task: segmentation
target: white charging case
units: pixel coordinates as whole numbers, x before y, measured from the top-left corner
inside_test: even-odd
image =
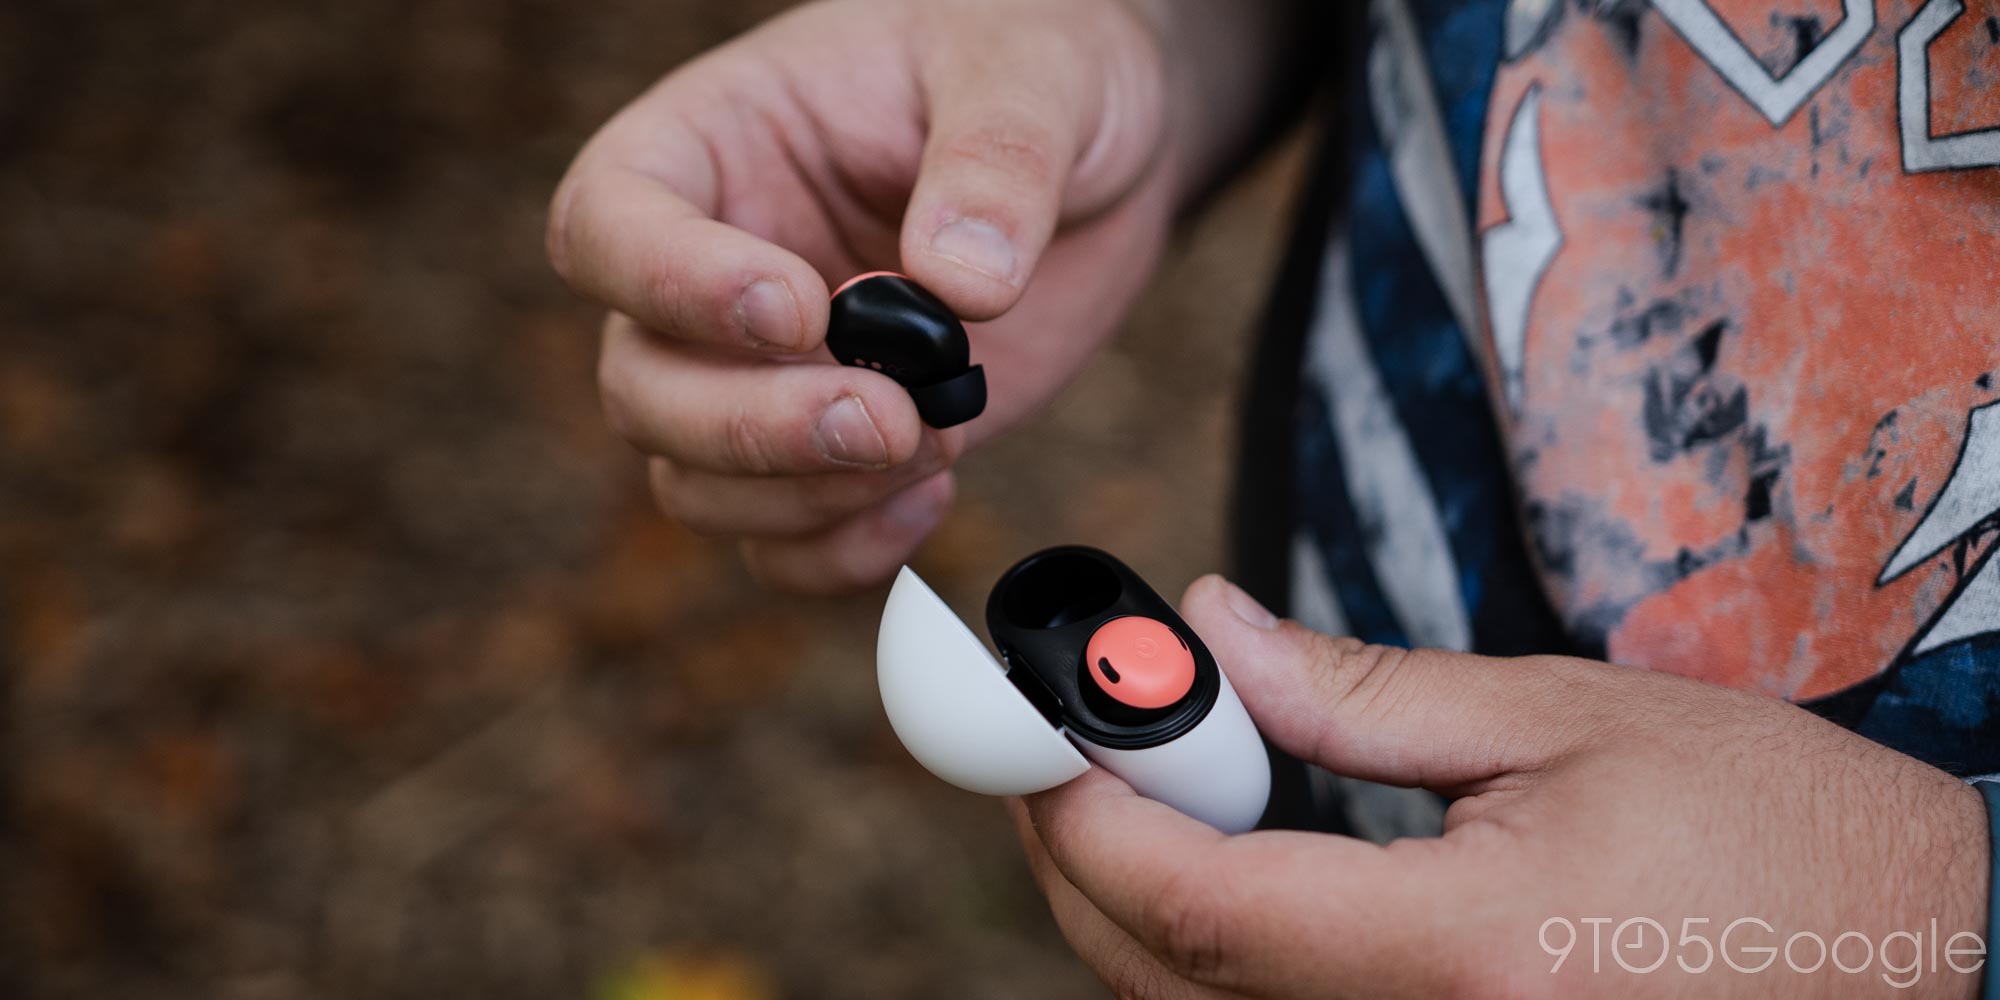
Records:
[[[898,738],[921,764],[944,781],[973,792],[999,796],[1031,794],[1056,787],[1084,773],[1093,763],[1108,768],[1140,793],[1230,834],[1254,829],[1270,802],[1273,786],[1272,767],[1261,738],[1228,678],[1217,670],[1215,702],[1193,727],[1164,742],[1128,750],[1104,746],[1067,730],[1042,713],[965,623],[907,566],[900,571],[887,602],[878,639],[878,683],[886,714]]]
[[[885,712],[899,740],[926,769],[955,786],[978,793],[1001,796],[1030,794],[1056,787],[1084,773],[1091,765],[1059,728],[1052,724],[1008,681],[1005,669],[957,615],[909,567],[901,568],[883,611],[877,650],[878,683]]]

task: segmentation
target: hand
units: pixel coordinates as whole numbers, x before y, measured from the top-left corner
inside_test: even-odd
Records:
[[[1348,776],[1453,794],[1442,838],[1398,840],[1385,847],[1338,836],[1272,831],[1229,837],[1132,791],[1100,768],[1014,808],[1031,865],[1069,942],[1121,996],[1168,997],[1670,997],[1974,996],[1980,976],[1924,966],[1910,989],[1894,990],[1917,947],[1891,932],[1921,932],[1929,956],[1934,917],[1938,955],[1959,931],[1983,934],[1989,860],[1983,802],[1969,785],[1782,702],[1672,676],[1559,657],[1504,659],[1371,647],[1279,622],[1232,585],[1211,576],[1189,588],[1182,614],[1214,651],[1264,733],[1284,750]],[[1850,930],[1872,941],[1875,960],[1864,973],[1794,973],[1818,957],[1809,939],[1759,973],[1733,972],[1765,961],[1756,951],[1808,930],[1828,944]],[[1653,918],[1666,933],[1636,924],[1620,941],[1641,945],[1614,951],[1613,932],[1626,918]],[[1549,918],[1566,918],[1577,937],[1559,972],[1550,972],[1566,935]],[[1849,937],[1836,954],[1850,969],[1863,962],[1862,943]],[[1737,918],[1763,919],[1773,930],[1746,925],[1723,937]],[[1629,974],[1618,960],[1639,969],[1666,955],[1656,972]]]
[[[742,536],[750,566],[772,583],[803,591],[834,591],[885,579],[943,517],[953,493],[951,466],[965,448],[1041,406],[1113,330],[1155,264],[1173,215],[1176,184],[1163,98],[1166,75],[1157,18],[1114,0],[853,0],[804,6],[682,67],[615,117],[581,152],[553,199],[548,240],[550,260],[569,285],[615,310],[605,328],[599,379],[612,428],[648,454],[651,485],[664,511],[702,533]],[[832,364],[822,346],[830,284],[870,269],[904,270],[967,319],[992,321],[973,326],[974,356],[988,371],[988,413],[960,430],[923,427],[905,391],[883,374]]]

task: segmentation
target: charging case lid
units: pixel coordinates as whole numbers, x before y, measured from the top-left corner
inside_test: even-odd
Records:
[[[957,615],[909,567],[903,567],[890,591],[878,638],[878,682],[885,711],[899,740],[923,766],[940,778],[963,789],[989,795],[1022,795],[1054,788],[1082,774],[1091,765],[1058,728],[1050,723],[1006,677],[1006,671]]]

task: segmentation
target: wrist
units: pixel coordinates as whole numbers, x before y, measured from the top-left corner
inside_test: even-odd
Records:
[[[1301,50],[1300,37],[1310,19],[1308,6],[1295,0],[1267,0],[1222,4],[1207,0],[1118,0],[1154,34],[1165,76],[1166,134],[1163,140],[1164,166],[1171,171],[1175,206],[1184,207],[1215,187],[1289,120],[1302,90],[1290,50]]]

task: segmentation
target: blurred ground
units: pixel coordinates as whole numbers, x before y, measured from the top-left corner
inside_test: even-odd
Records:
[[[558,288],[539,255],[542,206],[568,158],[597,122],[664,70],[782,5],[661,0],[358,0],[337,4],[31,2],[0,7],[0,655],[4,676],[0,996],[67,997],[1072,997],[1100,992],[1056,936],[994,803],[950,790],[908,761],[883,723],[871,680],[876,593],[840,602],[775,601],[746,581],[728,545],[687,536],[648,508],[635,458],[601,430],[591,380],[596,316]],[[1282,223],[1294,157],[1282,157],[1207,213],[1120,341],[1044,418],[967,461],[959,509],[921,559],[948,600],[974,614],[997,570],[1035,546],[1077,539],[1117,550],[1168,593],[1220,562],[1233,387]]]

